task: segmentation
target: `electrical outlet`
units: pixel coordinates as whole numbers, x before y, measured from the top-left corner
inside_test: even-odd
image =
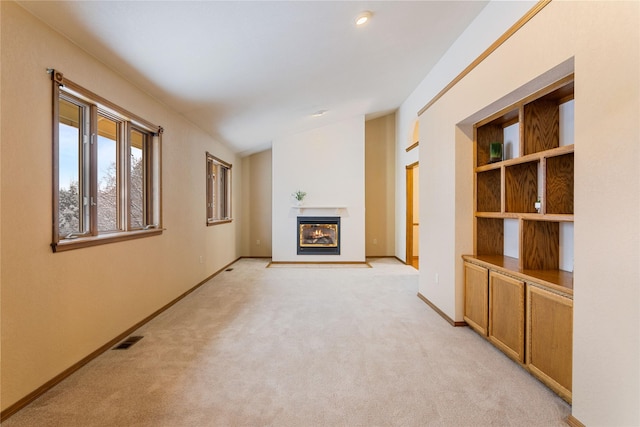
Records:
[[[204,263],[204,259],[203,256],[199,256],[199,263],[202,264]]]
[[[256,245],[258,245],[258,247],[261,243],[262,242],[258,239],[257,241],[256,239]]]
[[[373,240],[373,244],[376,245],[377,245],[377,238],[374,238]]]
[[[439,274],[437,273],[435,273],[434,280],[435,284],[438,284],[439,282]]]

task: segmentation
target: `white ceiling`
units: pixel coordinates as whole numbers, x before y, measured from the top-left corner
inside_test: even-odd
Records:
[[[248,154],[268,147],[274,138],[360,115],[372,117],[393,111],[405,100],[455,40],[486,5],[488,1],[64,1],[19,1],[21,5],[128,80],[239,153]],[[355,28],[355,17],[364,10],[373,11],[373,18],[364,28]],[[323,117],[311,117],[318,110],[328,110]]]

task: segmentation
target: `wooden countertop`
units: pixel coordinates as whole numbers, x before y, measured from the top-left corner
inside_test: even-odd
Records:
[[[530,270],[520,269],[518,259],[499,255],[463,255],[463,260],[476,264],[498,271],[516,276],[520,276],[526,281],[531,281],[572,296],[573,294],[573,273],[560,270]]]

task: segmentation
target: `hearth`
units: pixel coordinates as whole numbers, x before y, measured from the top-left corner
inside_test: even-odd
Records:
[[[297,218],[297,255],[340,255],[340,217],[313,217],[303,216]]]

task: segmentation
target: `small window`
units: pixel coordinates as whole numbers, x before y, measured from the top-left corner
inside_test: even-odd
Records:
[[[206,201],[207,225],[211,225],[228,222],[232,221],[231,212],[231,169],[232,165],[223,161],[206,152]]]
[[[53,195],[54,207],[53,239],[52,246],[54,252],[158,234],[162,231],[160,209],[160,144],[162,128],[154,126],[66,79],[58,71],[53,71],[54,101],[53,163],[54,177]]]

